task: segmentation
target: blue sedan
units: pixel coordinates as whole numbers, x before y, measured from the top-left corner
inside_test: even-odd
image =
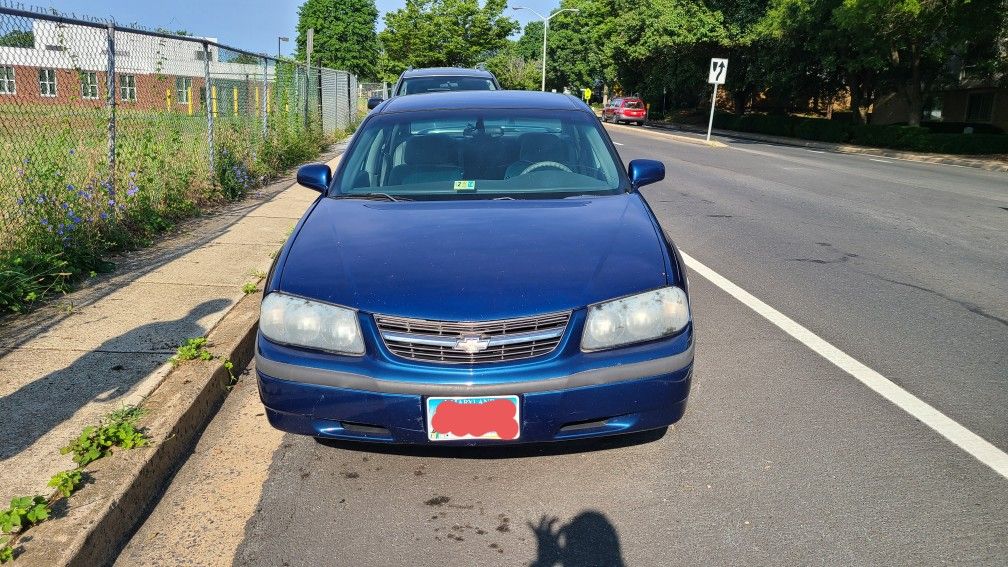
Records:
[[[687,405],[693,361],[694,336],[685,269],[676,248],[666,237],[638,189],[665,177],[662,162],[635,159],[625,171],[610,139],[590,109],[574,97],[548,93],[493,91],[425,94],[386,100],[362,122],[335,172],[318,163],[300,168],[297,182],[321,193],[296,227],[268,275],[255,349],[260,394],[270,423],[280,430],[323,438],[421,444],[498,444],[565,440],[664,428],[680,419]]]

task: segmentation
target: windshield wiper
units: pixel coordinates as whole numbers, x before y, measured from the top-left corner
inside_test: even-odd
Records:
[[[394,197],[390,194],[378,192],[372,192],[374,193],[348,194],[340,195],[335,198],[350,198],[380,200],[386,200],[394,202],[407,201],[411,199],[409,199],[402,197]]]
[[[512,197],[508,196],[501,196],[497,197],[495,197],[491,200],[517,200]]]

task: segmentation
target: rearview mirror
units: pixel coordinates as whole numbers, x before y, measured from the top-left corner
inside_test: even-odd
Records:
[[[381,97],[370,97],[367,102],[367,106],[368,110],[372,110],[384,101]]]
[[[664,164],[660,161],[644,159],[638,159],[630,162],[628,166],[628,175],[630,179],[632,187],[635,191],[644,186],[650,184],[663,180],[665,176],[665,169]]]
[[[297,183],[305,187],[324,193],[327,191],[332,179],[332,172],[328,165],[317,163],[302,166],[298,169],[297,176]]]

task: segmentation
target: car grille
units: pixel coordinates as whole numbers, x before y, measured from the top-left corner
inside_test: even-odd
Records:
[[[556,348],[562,337],[570,317],[570,311],[522,318],[477,322],[452,322],[402,318],[375,314],[375,320],[385,344],[393,354],[408,359],[447,364],[476,364],[522,360],[547,354]]]

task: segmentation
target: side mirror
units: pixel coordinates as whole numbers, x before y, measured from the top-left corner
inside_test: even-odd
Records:
[[[367,106],[368,110],[372,110],[384,101],[381,97],[373,97],[368,99]]]
[[[660,161],[644,159],[638,159],[630,162],[628,166],[628,175],[630,179],[632,188],[635,191],[646,185],[654,183],[663,180],[665,176],[665,169],[664,164]]]
[[[297,183],[305,187],[324,193],[327,191],[332,180],[332,172],[328,165],[317,163],[301,166],[297,173]]]

